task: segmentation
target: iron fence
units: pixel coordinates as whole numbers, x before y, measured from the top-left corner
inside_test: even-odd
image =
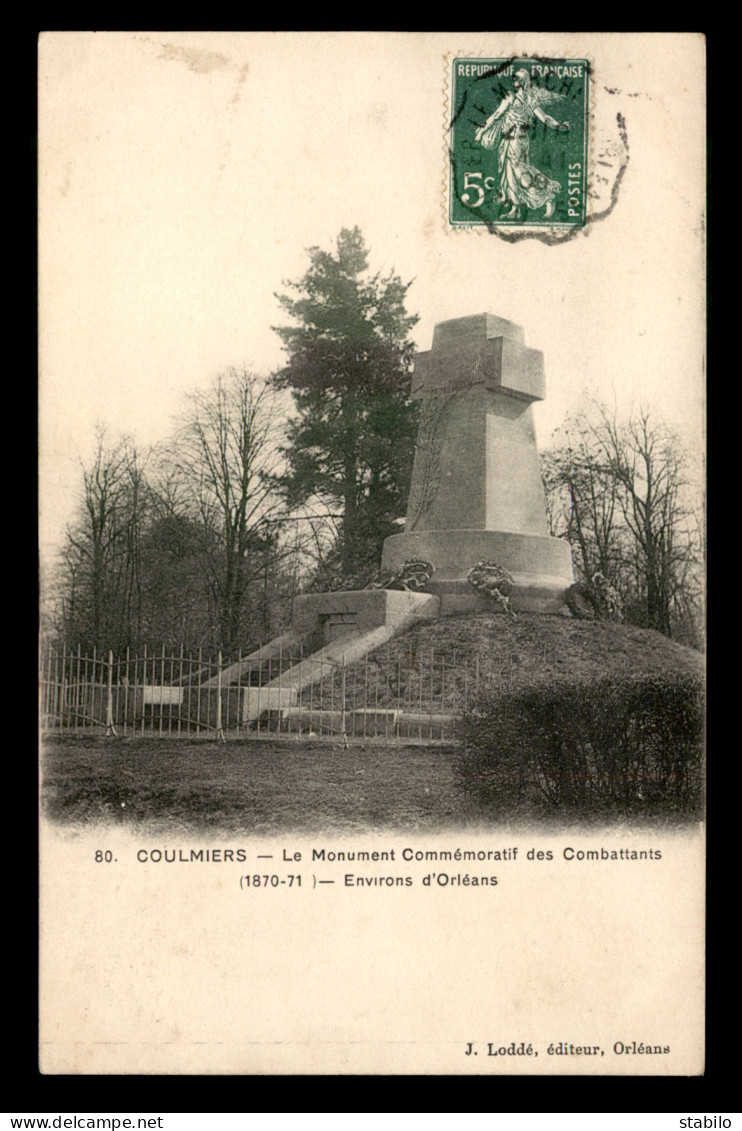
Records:
[[[485,685],[517,677],[517,659],[495,661],[475,656],[424,650],[415,653],[391,646],[354,662],[323,659],[321,655],[305,655],[302,648],[271,653],[265,649],[245,657],[192,653],[143,650],[142,654],[87,653],[49,648],[40,657],[40,712],[42,734],[103,734],[126,737],[143,736],[265,739],[281,736],[388,742],[455,743],[459,720],[474,695]]]

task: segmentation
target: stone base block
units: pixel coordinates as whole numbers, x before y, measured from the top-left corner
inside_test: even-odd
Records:
[[[296,598],[293,607],[292,628],[299,636],[310,637],[321,630],[323,647],[332,644],[335,640],[360,636],[373,629],[382,626],[401,626],[406,622],[421,619],[434,619],[440,615],[440,603],[437,597],[430,594],[387,590],[363,590],[306,594]]]
[[[573,582],[571,547],[567,542],[546,536],[497,531],[463,530],[427,531],[392,536],[384,542],[382,569],[391,571],[400,568],[406,559],[417,558],[429,561],[435,566],[435,574],[425,590],[440,597],[442,614],[491,610],[494,604],[478,594],[467,582],[467,572],[481,560],[497,562],[514,576],[514,587],[510,602],[515,610],[549,613],[560,613],[564,607],[564,593]]]

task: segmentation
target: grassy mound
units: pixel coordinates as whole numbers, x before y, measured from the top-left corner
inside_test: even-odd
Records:
[[[423,654],[431,651],[451,657],[480,655],[489,670],[507,669],[521,680],[528,681],[544,677],[586,678],[631,676],[639,670],[646,676],[675,674],[702,675],[704,658],[693,650],[672,641],[654,631],[608,621],[585,621],[557,616],[521,613],[515,621],[498,611],[493,613],[445,617],[439,620],[420,624],[399,637],[389,645],[389,655],[403,659],[411,652]]]
[[[417,625],[356,664],[349,665],[345,674],[346,695],[356,702],[372,702],[379,707],[409,709],[435,701],[436,709],[459,712],[479,691],[506,686],[512,693],[546,681],[574,683],[601,679],[616,680],[673,676],[703,678],[704,663],[702,655],[653,631],[607,621],[583,621],[555,616],[521,613],[515,621],[499,612],[448,617]],[[333,681],[327,680],[320,692],[323,707],[339,701],[342,676],[338,673]]]

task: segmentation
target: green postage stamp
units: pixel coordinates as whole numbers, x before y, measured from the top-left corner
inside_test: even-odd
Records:
[[[449,220],[452,227],[572,228],[586,223],[588,90],[589,64],[584,58],[453,58],[451,86],[452,97],[450,132]]]

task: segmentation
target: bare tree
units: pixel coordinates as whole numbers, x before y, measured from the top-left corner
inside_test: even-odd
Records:
[[[543,473],[552,535],[567,537],[573,547],[576,563],[586,581],[599,571],[620,591],[627,617],[670,636],[676,634],[679,624],[698,617],[702,586],[700,567],[702,548],[698,532],[698,512],[687,475],[688,458],[677,437],[646,408],[638,408],[623,422],[604,405],[594,404],[564,427],[554,448],[544,454]]]
[[[615,583],[619,582],[626,551],[625,537],[618,498],[618,484],[609,466],[596,457],[596,439],[593,423],[583,415],[567,421],[557,436],[557,446],[545,452],[542,458],[542,470],[547,506],[547,518],[552,536],[566,538],[577,552],[577,566],[586,581],[599,571]]]
[[[241,644],[245,598],[252,587],[266,586],[266,558],[275,552],[277,535],[276,522],[284,510],[273,481],[280,468],[280,417],[275,395],[263,380],[244,368],[219,374],[207,390],[192,394],[174,441],[162,449],[161,468],[168,475],[172,509],[179,510],[197,524],[200,534],[201,565],[215,612],[217,640],[221,646],[231,651]]]
[[[110,442],[106,428],[96,429],[96,449],[90,463],[81,465],[82,477],[77,520],[68,528],[58,571],[60,633],[67,642],[118,648],[127,645],[136,634],[141,602],[139,543],[145,508],[145,470],[146,458],[142,458],[132,440],[126,437]]]
[[[618,497],[623,517],[633,538],[638,566],[638,579],[643,589],[647,619],[650,626],[669,636],[672,631],[673,609],[677,604],[690,569],[695,564],[699,549],[693,537],[694,516],[689,506],[686,471],[687,459],[676,436],[665,425],[654,420],[647,409],[641,407],[623,426],[602,407],[596,435],[604,459],[619,488]]]

